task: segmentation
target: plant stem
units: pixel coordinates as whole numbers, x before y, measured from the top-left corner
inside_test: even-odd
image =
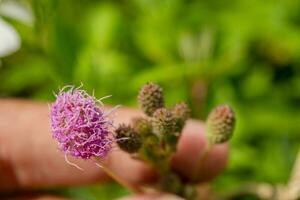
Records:
[[[201,170],[199,170],[199,165],[202,169],[202,166],[205,162],[206,161],[211,150],[212,150],[213,144],[209,143],[208,143],[205,148],[204,151],[198,159],[196,166],[196,171],[194,171],[194,178],[196,181],[198,177]]]
[[[104,170],[104,172],[117,182],[124,187],[128,189],[134,193],[143,193],[143,190],[141,188],[130,183],[129,182],[118,175],[112,170],[103,162],[100,159],[96,158],[97,163],[100,168]]]

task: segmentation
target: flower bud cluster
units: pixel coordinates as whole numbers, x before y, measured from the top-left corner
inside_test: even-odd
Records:
[[[141,89],[139,93],[139,98],[138,96],[140,106],[144,111],[147,116],[148,114],[148,121],[150,121],[152,129],[152,133],[156,135],[157,137],[162,138],[172,135],[177,135],[181,132],[186,120],[189,118],[190,111],[186,103],[180,103],[176,104],[173,108],[166,108],[164,105],[164,98],[163,94],[162,89],[159,85],[152,83],[146,83]],[[150,113],[147,111],[151,111]]]
[[[178,103],[172,108],[165,108],[163,89],[158,85],[154,83],[146,83],[141,89],[138,96],[139,107],[142,109],[146,116],[133,119],[132,122],[132,128],[126,127],[124,125],[120,125],[116,132],[118,138],[128,137],[117,142],[120,148],[130,153],[138,153],[143,158],[154,163],[162,159],[167,159],[171,154],[175,152],[178,139],[186,121],[189,117],[190,110],[186,103]],[[137,135],[139,135],[141,139],[141,146],[136,145],[136,141]]]
[[[172,154],[176,151],[176,147],[186,122],[190,115],[190,110],[187,104],[183,102],[177,103],[172,108],[167,108],[164,103],[164,96],[162,88],[158,85],[153,83],[147,83],[141,89],[138,96],[139,105],[146,116],[134,118],[131,125],[121,124],[113,131],[112,128],[112,122],[99,104],[99,101],[93,96],[88,95],[85,91],[74,87],[62,89],[56,97],[56,101],[50,106],[50,117],[53,136],[57,141],[61,150],[67,155],[88,159],[92,157],[103,158],[109,153],[115,143],[119,146],[120,149],[148,162],[156,168],[160,172],[161,176],[159,186],[163,191],[173,193],[188,199],[197,199],[196,187],[186,184],[185,180],[178,174],[172,171],[170,164]],[[234,130],[235,122],[235,115],[232,109],[227,105],[220,105],[213,109],[208,116],[206,123],[206,130],[208,139],[211,144],[217,144],[226,142],[231,138]]]

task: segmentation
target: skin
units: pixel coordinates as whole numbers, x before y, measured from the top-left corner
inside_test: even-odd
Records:
[[[69,158],[68,159],[85,170],[83,172],[66,163],[63,153],[58,150],[56,141],[52,139],[51,134],[48,115],[49,111],[46,103],[42,103],[23,100],[9,99],[2,99],[0,102],[0,192],[12,192],[19,194],[27,194],[14,197],[9,197],[9,199],[24,200],[61,200],[62,198],[47,196],[34,195],[33,190],[42,189],[64,186],[71,186],[87,184],[98,182],[102,183],[111,179],[101,170],[95,165],[94,161]],[[198,166],[196,161],[202,154],[206,145],[204,133],[204,127],[201,122],[194,120],[188,121],[178,145],[178,151],[172,161],[172,165],[173,169],[187,179],[193,179],[197,182],[208,182],[222,171],[225,167],[228,156],[228,145],[215,145],[205,162]],[[149,184],[157,178],[153,169],[143,163],[133,159],[127,154],[118,150],[114,150],[105,161],[106,165],[117,174],[132,184],[137,185]],[[142,115],[138,110],[126,108],[120,108],[114,115],[115,124],[122,123],[129,123],[131,118]],[[152,199],[157,200],[180,199],[180,198],[164,194],[144,194],[123,198],[122,200],[142,200]],[[195,172],[199,171],[199,177],[193,178]]]

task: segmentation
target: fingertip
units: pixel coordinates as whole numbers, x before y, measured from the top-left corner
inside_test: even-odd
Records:
[[[172,167],[173,169],[184,177],[190,177],[192,173],[190,173],[196,164],[197,160],[196,158],[200,156],[200,152],[203,152],[205,145],[205,140],[203,132],[203,127],[199,124],[192,122],[191,123],[187,123],[187,125],[183,132],[181,137],[177,146],[177,151],[172,160]]]
[[[225,167],[228,159],[228,155],[229,149],[227,144],[214,145],[211,151],[210,151],[206,160],[201,167],[198,162],[204,151],[207,146],[207,143],[205,135],[205,128],[204,124],[198,121],[194,120],[189,120],[184,130],[177,147],[177,151],[172,160],[173,169],[178,173],[185,179],[190,180],[188,181],[195,180],[198,182],[202,182],[210,180],[219,174]],[[195,178],[195,171],[199,171],[199,174],[197,178]]]
[[[140,162],[140,160],[133,159],[132,156],[127,153],[123,152],[121,150],[112,152],[108,159],[107,163],[110,169],[125,180],[126,180],[134,185],[138,185],[154,181],[155,180],[157,175],[151,166],[148,165],[143,162]]]
[[[214,146],[211,151],[208,155],[207,160],[197,169],[201,172],[200,173],[199,177],[197,178],[199,182],[205,182],[213,179],[214,178],[222,172],[225,168],[228,160],[229,154],[229,148],[228,144],[217,144],[219,145],[214,145]]]

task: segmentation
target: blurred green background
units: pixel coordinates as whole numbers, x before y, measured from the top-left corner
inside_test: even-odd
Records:
[[[237,114],[237,128],[232,143],[231,156],[228,168],[214,183],[215,191],[226,191],[248,181],[255,181],[275,183],[287,182],[300,142],[300,1],[294,0],[169,0],[39,0],[2,0],[0,4],[0,19],[15,30],[21,41],[21,47],[14,52],[0,57],[0,97],[16,97],[52,101],[53,97],[52,92],[66,84],[84,84],[84,88],[90,92],[94,89],[97,97],[113,95],[106,103],[136,106],[136,95],[141,85],[148,81],[158,82],[164,88],[168,105],[181,100],[187,101],[193,110],[193,117],[204,120],[209,110],[217,104],[226,103],[232,105]],[[82,199],[114,199],[110,194],[123,194],[125,191],[116,186],[103,186],[107,189],[98,189],[94,187],[67,189],[63,192]]]

